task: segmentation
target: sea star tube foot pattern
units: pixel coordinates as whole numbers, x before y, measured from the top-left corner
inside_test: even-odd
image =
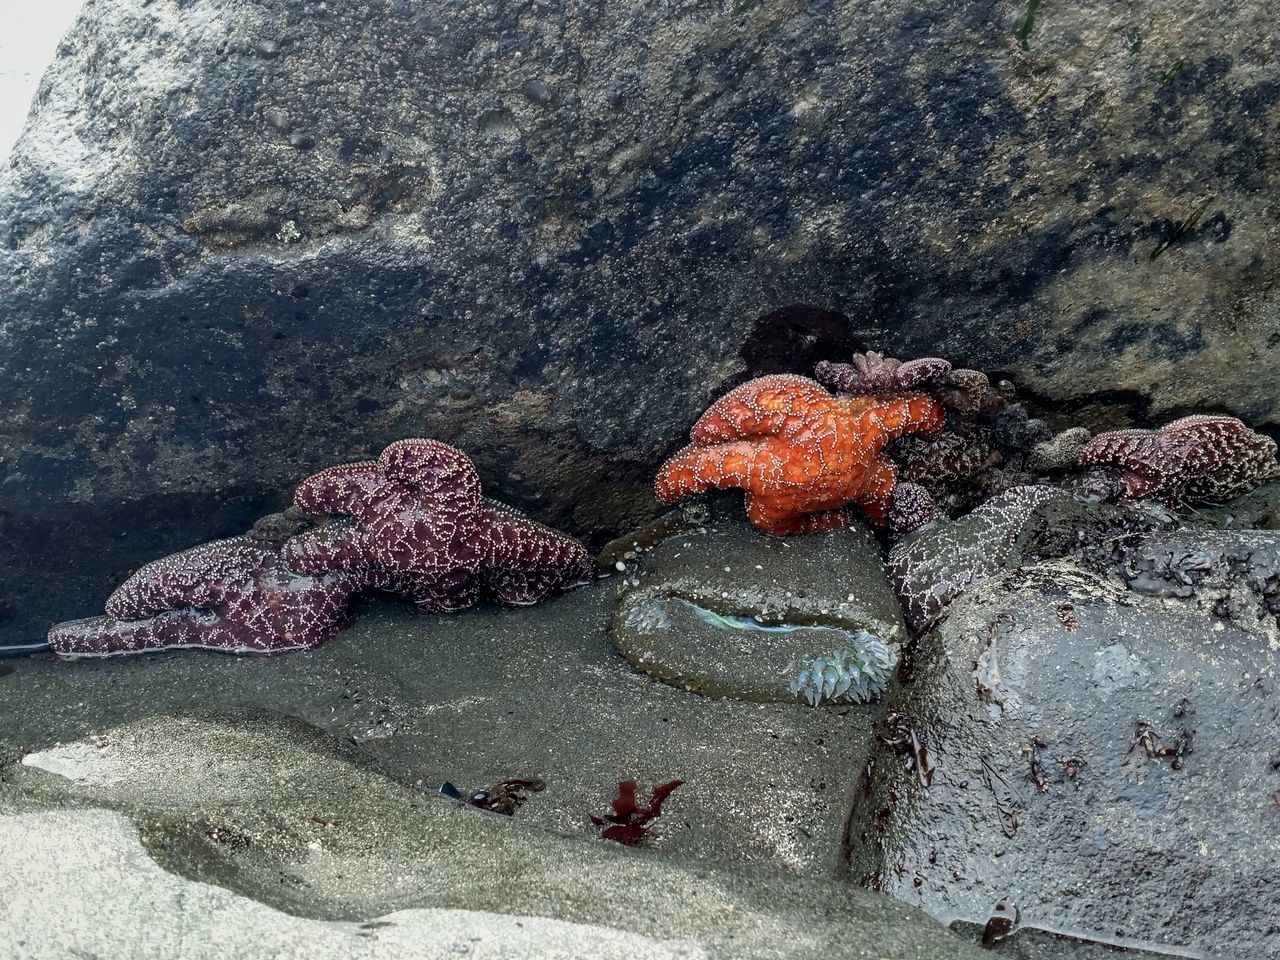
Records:
[[[575,539],[543,525],[505,505],[483,498],[476,467],[462,451],[436,440],[407,438],[388,445],[376,460],[329,467],[304,480],[295,491],[294,505],[309,515],[342,518],[293,537],[284,547],[285,562],[300,574],[338,569],[370,572],[395,578],[398,592],[429,612],[464,610],[485,597],[507,605],[527,605],[591,579],[594,567],[585,546]]]
[[[1188,502],[1219,503],[1252,490],[1263,483],[1280,478],[1280,465],[1276,459],[1276,442],[1252,430],[1241,421],[1229,416],[1194,415],[1171,422],[1158,430],[1127,429],[1099,434],[1082,447],[1077,461],[1083,466],[1103,465],[1122,469],[1120,500],[1126,502],[1153,499],[1174,507]]]
[[[313,647],[329,639],[346,623],[350,598],[364,588],[393,586],[384,578],[366,573],[329,572],[301,576],[285,567],[276,545],[244,536],[205,544],[149,563],[130,576],[106,601],[107,615],[65,622],[50,628],[49,642],[54,652],[63,657],[100,656],[178,648],[199,648],[234,653],[270,654]]]
[[[689,433],[693,442],[664,463],[655,480],[655,495],[664,504],[710,489],[743,488],[748,518],[760,529],[774,535],[820,532],[847,524],[843,508],[856,504],[872,522],[883,525],[887,521],[897,470],[881,450],[889,441],[909,433],[935,434],[945,425],[945,412],[934,399],[921,393],[833,396],[815,380],[785,373],[753,379],[724,395],[702,415]]]
[[[863,354],[854,354],[850,363],[840,363],[823,360],[815,366],[815,377],[819,382],[841,392],[864,395],[894,393],[923,389],[922,384],[941,381],[951,372],[952,364],[943,358],[930,357],[904,361],[872,351]]]

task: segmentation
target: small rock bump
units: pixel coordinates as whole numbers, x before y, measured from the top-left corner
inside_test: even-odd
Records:
[[[554,96],[552,88],[546,83],[540,79],[530,79],[521,86],[521,93],[532,102],[544,105],[550,103]]]
[[[267,125],[276,130],[282,132],[288,132],[292,127],[292,122],[290,117],[285,111],[273,108],[263,111],[263,118]]]

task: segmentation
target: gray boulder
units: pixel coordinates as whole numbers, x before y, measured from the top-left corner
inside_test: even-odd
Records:
[[[1180,954],[1240,959],[1272,956],[1280,933],[1280,891],[1273,866],[1280,857],[1280,740],[1278,736],[1280,541],[1272,532],[1154,532],[1126,549],[1130,584],[1063,559],[1003,572],[961,596],[923,641],[910,682],[894,691],[882,736],[869,764],[849,836],[852,875],[948,921],[959,919],[982,927],[998,900],[1016,902],[1026,929],[1075,932],[1095,941]]]
[[[473,454],[492,493],[576,534],[606,537],[646,517],[652,471],[715,394],[749,374],[793,370],[867,346],[901,356],[935,354],[1000,373],[1056,402],[1132,401],[1155,415],[1212,404],[1259,424],[1278,422],[1268,346],[1280,325],[1270,278],[1277,176],[1276,60],[1257,44],[1272,30],[1272,10],[1249,0],[1183,0],[1158,12],[1116,0],[1068,8],[975,0],[935,6],[871,0],[851,15],[843,4],[662,2],[621,8],[364,0],[324,5],[216,0],[170,7],[137,0],[90,0],[44,78],[26,131],[0,181],[0,601],[12,607],[8,632],[25,640],[53,620],[92,613],[113,584],[146,559],[244,528],[314,468],[371,454],[397,436],[434,435]]]

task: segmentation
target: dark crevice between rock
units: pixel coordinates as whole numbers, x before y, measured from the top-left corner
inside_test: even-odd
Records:
[[[1097,391],[1069,398],[1055,398],[1038,392],[1017,381],[1015,375],[1000,371],[989,372],[992,381],[1009,378],[1015,384],[1019,401],[1023,402],[1031,416],[1043,418],[1059,429],[1079,425],[1098,431],[1131,428],[1156,429],[1175,420],[1192,415],[1218,415],[1235,417],[1244,421],[1252,429],[1280,442],[1280,424],[1252,422],[1238,411],[1224,406],[1172,406],[1155,415],[1151,412],[1152,400],[1142,392],[1131,390],[1113,390]]]
[[[854,351],[854,342],[847,317],[840,313],[805,304],[793,304],[764,314],[753,323],[740,348],[739,355],[746,365],[748,378],[780,373],[798,373],[810,377],[816,362],[825,359],[844,360]]]
[[[239,534],[249,529],[260,516],[282,509],[287,501],[287,491],[244,486],[214,493],[200,492],[160,495],[141,501],[110,504],[53,503],[19,516],[0,515],[0,538],[7,561],[0,566],[0,644],[26,643],[42,638],[53,622],[99,614],[109,593],[133,571],[152,560],[207,541]],[[86,546],[78,552],[70,547],[76,542]]]

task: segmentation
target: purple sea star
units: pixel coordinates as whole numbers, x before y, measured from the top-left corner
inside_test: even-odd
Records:
[[[294,505],[310,515],[337,515],[351,519],[341,523],[328,523],[289,539],[282,552],[286,563],[299,574],[347,571],[391,575],[397,580],[397,591],[428,611],[439,612],[466,609],[485,596],[507,605],[527,605],[592,578],[593,564],[583,543],[528,518],[509,507],[482,497],[479,477],[471,460],[458,449],[431,439],[404,439],[387,446],[376,460],[329,467],[304,480],[295,491]]]
[[[815,378],[821,383],[840,392],[865,395],[902,392],[923,389],[920,385],[930,381],[941,381],[951,370],[951,363],[945,359],[930,357],[904,361],[887,357],[873,351],[862,354],[854,354],[851,363],[838,363],[822,360],[815,366]]]
[[[364,588],[394,588],[390,578],[365,571],[342,571],[303,576],[288,569],[282,561],[278,544],[243,536],[208,543],[149,563],[130,576],[106,602],[107,615],[59,623],[50,629],[49,642],[55,653],[65,657],[99,656],[175,648],[200,648],[235,653],[272,654],[311,647],[327,641],[346,623],[349,599]]]
[[[1185,502],[1221,502],[1250,491],[1261,484],[1280,477],[1280,466],[1276,459],[1276,443],[1232,417],[1197,415],[1175,420],[1156,431],[1133,429],[1102,433],[1082,447],[1078,461],[1081,466],[1106,465],[1122,468],[1121,499],[1126,502],[1155,499],[1173,507]]]
[[[893,489],[892,500],[889,515],[890,536],[897,540],[937,521],[940,516],[939,508],[928,490],[921,485],[911,482],[898,482]]]

